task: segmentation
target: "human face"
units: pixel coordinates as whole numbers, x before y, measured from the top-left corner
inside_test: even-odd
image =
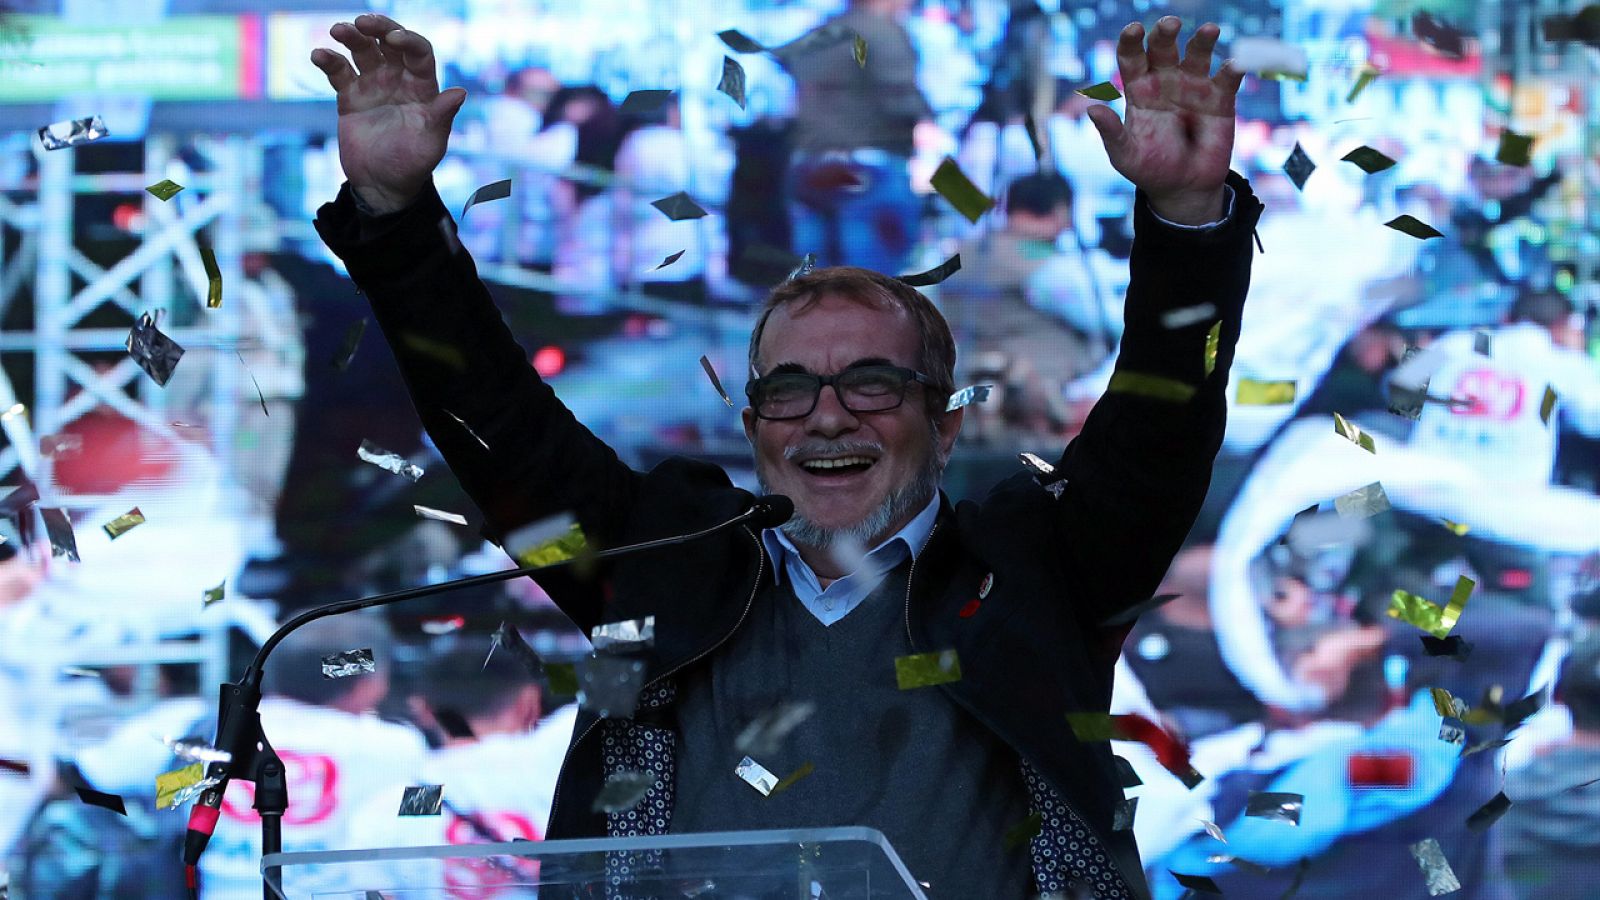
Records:
[[[812,412],[804,418],[778,421],[758,419],[749,407],[742,412],[746,433],[754,449],[756,470],[765,491],[789,496],[796,505],[796,517],[785,529],[796,542],[825,549],[846,533],[870,548],[905,525],[930,500],[960,425],[961,411],[942,415],[930,423],[925,385],[910,383],[901,406],[881,412],[853,413],[843,407],[832,387],[824,387]],[[767,375],[781,368],[821,375],[834,374],[852,366],[876,363],[918,368],[920,341],[913,318],[901,308],[882,308],[835,295],[823,295],[810,305],[795,303],[779,308],[769,317],[758,352],[759,375]],[[856,463],[840,468],[822,468],[824,460],[852,460]]]

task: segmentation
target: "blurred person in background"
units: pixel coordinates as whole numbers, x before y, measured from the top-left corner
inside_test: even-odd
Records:
[[[418,691],[408,699],[415,719],[440,741],[411,772],[390,772],[395,782],[374,792],[349,819],[345,847],[362,848],[457,845],[543,839],[557,778],[577,715],[575,703],[544,714],[542,692],[510,650],[500,645],[485,661],[486,641],[459,642],[438,654],[424,666]],[[373,868],[362,869],[363,883],[350,889],[442,886],[450,897],[476,897],[518,877],[518,869],[486,860],[400,861],[384,868],[389,881],[372,880]],[[437,816],[395,816],[405,787],[411,785],[442,785],[442,814]],[[536,865],[520,872],[523,877],[536,870]]]
[[[1556,684],[1555,699],[1570,712],[1574,731],[1564,741],[1544,749],[1529,765],[1507,773],[1504,792],[1513,804],[1493,831],[1501,855],[1507,883],[1522,900],[1575,900],[1592,897],[1600,880],[1600,636],[1592,636],[1575,646],[1562,667]],[[1561,860],[1559,870],[1551,864]]]
[[[918,124],[932,121],[932,111],[917,84],[917,54],[904,24],[915,0],[850,0],[847,11],[824,22],[818,31],[834,30],[832,35],[813,33],[814,46],[805,46],[780,58],[796,83],[796,106],[792,153],[786,182],[795,254],[814,253],[818,266],[853,265],[892,275],[899,274],[919,236],[922,201],[912,190],[908,168]],[[863,38],[867,44],[866,66],[858,66],[853,57],[853,34]]]
[[[1506,324],[1490,329],[1452,331],[1443,335],[1395,370],[1389,381],[1392,396],[1423,405],[1409,441],[1411,449],[1470,461],[1489,481],[1542,486],[1550,484],[1556,456],[1558,428],[1564,424],[1587,436],[1600,436],[1600,364],[1584,355],[1583,321],[1566,297],[1550,291],[1526,291],[1512,304]],[[1556,394],[1555,406],[1547,417],[1542,408],[1547,388]],[[1441,399],[1423,402],[1424,395]]]
[[[282,821],[285,852],[345,849],[344,838],[355,806],[379,787],[414,769],[427,747],[415,728],[381,720],[375,713],[389,691],[389,670],[395,663],[391,630],[380,616],[363,612],[316,620],[291,635],[280,645],[267,666],[260,712],[264,732],[284,763],[290,803]],[[156,776],[189,764],[175,757],[159,737],[197,736],[209,741],[215,732],[214,702],[207,696],[170,701],[124,724],[104,742],[80,751],[73,760],[88,787],[111,793],[149,796]],[[213,838],[200,863],[201,898],[222,900],[261,895],[260,819],[253,809],[254,784],[234,780],[228,787]],[[323,658],[356,649],[370,649],[377,668],[373,672],[333,678],[323,675]],[[308,869],[285,879],[285,889],[307,892],[334,884],[338,873]]]
[[[613,276],[618,287],[636,288],[648,295],[691,304],[702,304],[706,297],[707,230],[717,218],[714,213],[704,218],[675,222],[663,215],[651,202],[691,188],[691,154],[682,129],[679,104],[675,95],[626,134],[615,159],[617,182],[610,194],[612,221],[605,230],[611,241]],[[662,265],[673,254],[682,254],[669,265]]]
[[[1005,225],[961,244],[962,272],[939,288],[939,301],[960,346],[968,348],[958,382],[998,380],[999,395],[974,410],[975,437],[994,440],[1002,432],[1039,436],[1061,434],[1068,423],[1061,387],[1100,362],[1112,337],[1098,314],[1099,300],[1082,253],[1059,250],[1063,237],[1070,237],[1073,190],[1065,179],[1053,172],[1026,175],[1012,182],[1005,197]]]

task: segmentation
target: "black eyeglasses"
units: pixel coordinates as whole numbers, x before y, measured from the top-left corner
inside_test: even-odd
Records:
[[[934,385],[930,378],[912,369],[886,365],[867,365],[848,369],[833,375],[820,376],[802,372],[784,372],[753,379],[746,384],[746,393],[758,419],[783,420],[803,418],[813,413],[823,387],[831,384],[842,406],[853,414],[889,411],[902,405],[908,384],[914,382],[929,386]]]

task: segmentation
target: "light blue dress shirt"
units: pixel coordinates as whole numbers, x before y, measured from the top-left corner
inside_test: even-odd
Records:
[[[802,558],[794,544],[779,528],[766,529],[761,533],[764,545],[775,566],[775,579],[787,573],[795,595],[812,615],[825,626],[830,626],[845,617],[867,597],[887,573],[909,557],[915,560],[931,532],[939,510],[939,496],[937,491],[926,507],[899,531],[870,551],[859,568],[823,588],[817,575]]]

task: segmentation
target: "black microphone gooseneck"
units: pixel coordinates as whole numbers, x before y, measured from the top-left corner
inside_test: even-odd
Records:
[[[694,541],[745,523],[764,529],[779,526],[791,519],[795,508],[791,500],[781,495],[758,496],[748,510],[731,519],[699,531],[601,551],[543,565],[523,567],[328,604],[304,611],[288,620],[265,641],[239,680],[221,687],[216,748],[232,755],[230,761],[211,762],[205,775],[218,782],[200,795],[190,814],[183,855],[191,891],[196,887],[195,867],[214,830],[227,784],[235,778],[257,783],[254,807],[262,817],[263,855],[281,851],[281,818],[288,805],[283,766],[262,730],[259,712],[264,665],[269,654],[290,634],[312,620],[464,588],[507,581],[583,561],[608,559],[633,553]],[[274,874],[263,887],[266,900],[278,898],[272,887]]]

